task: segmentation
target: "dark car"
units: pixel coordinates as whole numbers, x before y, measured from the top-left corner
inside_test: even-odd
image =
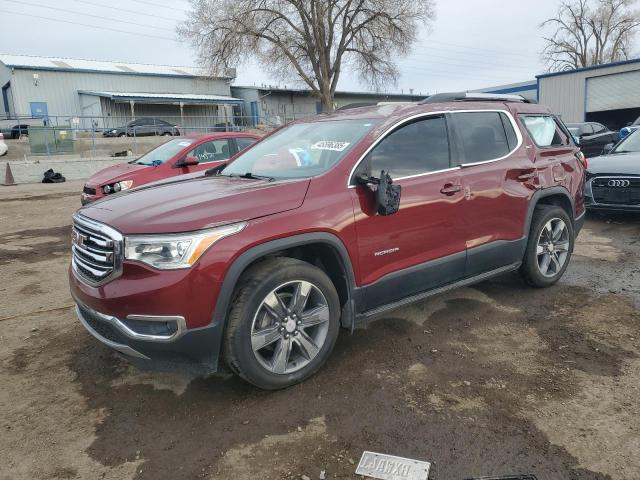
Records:
[[[640,211],[640,130],[636,130],[626,137],[608,154],[589,161],[585,194],[586,207],[591,210],[619,210]]]
[[[149,117],[145,117],[134,120],[130,122],[125,126],[112,129],[108,129],[103,132],[103,135],[107,137],[143,136],[179,136],[180,134],[178,127],[160,119]]]
[[[619,132],[615,132],[610,130],[602,124],[593,122],[588,122],[584,123],[571,123],[565,124],[579,145],[581,150],[587,158],[597,157],[606,153],[605,148],[607,145],[617,143],[619,139]]]
[[[417,103],[355,108],[297,120],[263,138],[223,167],[201,176],[122,192],[80,209],[73,218],[70,284],[80,322],[99,341],[141,363],[158,367],[183,366],[207,376],[223,363],[244,379],[264,389],[284,388],[308,378],[320,369],[331,353],[341,328],[351,331],[394,309],[438,293],[518,270],[529,285],[548,288],[559,280],[569,264],[575,240],[584,219],[585,160],[561,121],[549,109],[516,96],[473,96],[474,94],[439,94]]]

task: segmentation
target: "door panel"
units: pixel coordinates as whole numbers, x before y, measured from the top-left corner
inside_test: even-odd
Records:
[[[399,212],[384,217],[377,214],[374,187],[359,185],[350,189],[354,207],[359,256],[360,284],[364,291],[364,309],[369,310],[379,306],[460,279],[464,272],[465,256],[465,240],[460,208],[464,199],[458,168],[451,168],[449,140],[445,117],[441,116],[429,116],[404,125],[388,135],[375,146],[356,170],[356,174],[363,173],[379,178],[381,169],[391,174],[395,183],[402,187]]]
[[[358,235],[359,261],[362,285],[370,287],[365,289],[366,304],[368,309],[459,279],[463,275],[465,260],[465,241],[460,208],[464,198],[461,191],[450,195],[439,192],[447,184],[461,184],[458,169],[450,171],[397,181],[402,187],[400,209],[396,214],[385,216],[376,215],[375,195],[367,186],[359,186],[351,190],[355,213],[356,230]]]
[[[455,127],[456,137],[460,138],[462,163],[461,174],[465,198],[463,210],[467,253],[465,276],[469,277],[519,261],[522,257],[521,250],[523,231],[530,197],[537,187],[537,170],[530,160],[522,143],[522,137],[512,121],[509,114],[497,112],[451,113],[452,122]]]

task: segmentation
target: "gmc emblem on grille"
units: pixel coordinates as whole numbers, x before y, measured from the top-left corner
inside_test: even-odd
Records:
[[[85,244],[84,243],[87,238],[87,237],[79,233],[75,230],[72,230],[72,243],[78,247],[83,249],[85,248]]]
[[[622,188],[627,187],[631,184],[629,180],[619,179],[612,179],[608,181],[607,185],[610,187]]]

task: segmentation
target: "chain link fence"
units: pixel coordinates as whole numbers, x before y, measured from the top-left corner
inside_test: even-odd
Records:
[[[250,116],[229,116],[228,118],[207,116],[159,117],[132,117],[51,116],[36,118],[24,115],[0,120],[0,130],[9,142],[9,159],[21,159],[33,156],[74,155],[86,158],[100,158],[118,156],[138,156],[173,137],[221,132],[237,132],[266,133],[297,118],[294,114],[289,117],[274,115],[264,117]]]

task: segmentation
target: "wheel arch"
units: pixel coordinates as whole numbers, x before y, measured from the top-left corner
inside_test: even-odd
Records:
[[[560,186],[555,186],[536,191],[533,195],[529,204],[524,229],[524,235],[527,239],[530,233],[531,224],[536,205],[553,205],[561,207],[566,211],[575,227],[575,208],[574,201],[568,189]]]
[[[285,256],[302,260],[320,268],[329,276],[338,292],[342,309],[341,320],[341,326],[353,329],[355,320],[354,297],[355,277],[351,261],[344,243],[335,235],[324,232],[313,232],[315,233],[302,234],[266,242],[253,247],[243,253],[234,261],[224,277],[217,299],[213,316],[213,323],[222,326],[226,324],[228,314],[235,288],[243,273],[249,268],[262,260],[275,256]]]

